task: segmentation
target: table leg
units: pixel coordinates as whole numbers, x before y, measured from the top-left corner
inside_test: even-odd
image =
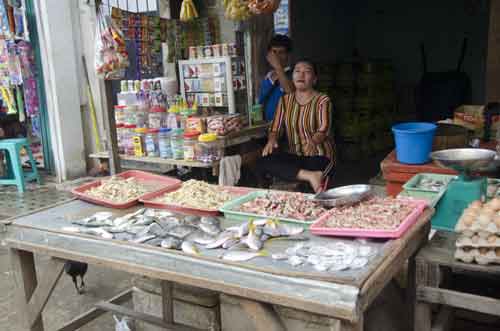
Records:
[[[241,307],[253,323],[255,331],[286,331],[286,328],[275,310],[270,305],[254,301],[252,301],[240,298],[239,302]]]
[[[431,331],[431,320],[432,316],[431,307],[430,303],[420,302],[417,301],[414,307],[415,311],[414,316],[414,331]]]
[[[162,290],[163,312],[163,318],[164,322],[171,324],[174,324],[173,299],[174,301],[173,294],[173,282],[163,281],[161,283]]]
[[[43,322],[41,316],[37,318],[35,322],[31,325],[29,325],[29,318],[30,314],[28,308],[28,304],[37,286],[37,281],[34,257],[33,253],[25,251],[10,248],[9,251],[14,278],[16,285],[16,298],[18,302],[18,309],[20,309],[20,320],[26,331],[43,331],[44,329]]]

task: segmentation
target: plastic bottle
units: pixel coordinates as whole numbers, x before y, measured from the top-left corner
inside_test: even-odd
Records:
[[[138,157],[142,157],[146,155],[145,140],[145,136],[147,132],[148,129],[144,128],[136,128],[135,130],[135,134],[133,137],[134,155]]]
[[[124,126],[124,130],[122,140],[124,149],[124,153],[125,155],[134,156],[135,154],[133,140],[135,133],[136,126],[131,124],[127,124]]]
[[[171,137],[171,132],[172,130],[168,128],[160,128],[158,136],[158,140],[159,154],[161,158],[166,158],[164,159],[172,158]]]
[[[196,146],[198,141],[198,138],[200,134],[198,131],[189,131],[184,133],[184,140],[183,144],[184,152],[184,160],[188,161],[192,161],[196,160],[195,155]]]
[[[147,132],[145,136],[145,142],[146,152],[148,157],[159,157],[159,144],[158,137],[159,129],[151,128],[147,131]]]
[[[159,129],[164,126],[165,118],[165,108],[164,108],[160,106],[152,106],[150,110],[149,115],[149,119],[148,124],[149,122],[149,128],[158,129]]]
[[[178,107],[174,104],[169,108],[167,118],[167,128],[169,128],[173,130],[178,128],[179,126],[178,127],[177,117],[179,112]]]
[[[184,157],[184,151],[183,140],[184,130],[182,129],[174,129],[173,131],[172,129],[171,139],[171,143],[172,155],[173,159],[178,159],[182,160]]]

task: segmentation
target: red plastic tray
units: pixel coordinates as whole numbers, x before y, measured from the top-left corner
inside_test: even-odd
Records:
[[[162,209],[166,209],[170,211],[182,213],[187,214],[191,214],[199,216],[218,216],[222,213],[218,210],[201,209],[181,206],[182,205],[169,204],[154,202],[155,199],[165,194],[178,190],[181,187],[175,187],[173,188],[166,188],[143,196],[140,200],[146,207],[151,208]],[[243,187],[224,186],[224,190],[225,190],[238,196],[242,196],[247,194],[254,189]]]
[[[175,189],[181,185],[181,181],[177,179],[136,170],[130,170],[121,173],[116,176],[126,179],[132,177],[136,178],[137,181],[151,187],[151,191],[146,194],[149,194],[160,190],[171,189]],[[90,196],[85,193],[87,191],[91,188],[96,187],[101,185],[102,180],[99,180],[83,185],[72,190],[72,193],[80,199],[86,201],[112,208],[124,209],[129,208],[137,204],[142,196],[135,198],[135,199],[119,203],[114,202],[103,199],[98,199]]]
[[[391,230],[372,230],[364,229],[342,228],[323,227],[324,223],[328,220],[332,212],[328,212],[322,216],[310,226],[310,232],[316,235],[335,236],[370,238],[399,238],[416,222],[423,211],[428,205],[427,201],[419,200],[399,199],[409,204],[414,205],[414,209],[400,225],[397,229]]]

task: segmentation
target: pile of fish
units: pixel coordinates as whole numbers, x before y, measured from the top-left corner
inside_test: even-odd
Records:
[[[315,270],[323,272],[329,271],[334,272],[352,269],[358,269],[362,268],[368,264],[369,260],[377,254],[377,250],[371,246],[359,244],[348,244],[341,242],[337,242],[321,245],[301,242],[287,249],[282,253],[273,254],[272,258],[276,260],[283,260],[295,267],[304,266],[308,267],[312,266]]]
[[[141,209],[133,213],[113,219],[110,212],[99,212],[88,218],[73,221],[74,226],[61,228],[64,231],[94,235],[107,239],[115,239],[179,250],[189,254],[200,254],[200,247],[207,249],[223,249],[227,250],[219,257],[225,260],[234,261],[246,261],[259,256],[267,255],[262,249],[266,241],[274,238],[285,237],[293,237],[293,239],[306,239],[298,235],[304,232],[303,228],[285,224],[269,219],[250,221],[222,230],[219,219],[212,217],[182,216],[173,214],[169,212],[150,209]]]

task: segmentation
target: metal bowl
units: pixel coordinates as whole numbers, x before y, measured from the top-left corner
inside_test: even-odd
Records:
[[[429,156],[440,165],[444,167],[453,169],[460,172],[465,172],[478,171],[488,167],[494,160],[496,156],[496,152],[491,150],[486,149],[466,148],[460,149],[451,149],[433,152]]]
[[[331,208],[340,206],[345,205],[354,204],[368,197],[372,194],[372,188],[370,185],[366,185],[354,185],[344,186],[328,190],[324,192],[317,194],[313,197],[313,201],[319,202],[322,206]]]

